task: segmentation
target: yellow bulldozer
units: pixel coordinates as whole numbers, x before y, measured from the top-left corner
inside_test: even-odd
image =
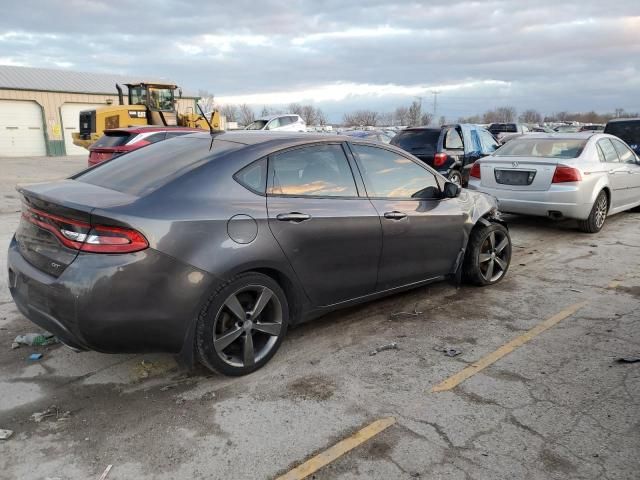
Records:
[[[80,111],[80,132],[72,132],[73,144],[87,148],[103,135],[104,130],[115,128],[145,125],[176,126],[219,130],[224,129],[223,119],[218,111],[213,111],[208,123],[204,113],[198,114],[191,110],[183,113],[177,111],[175,94],[178,90],[178,98],[182,97],[181,89],[173,84],[147,83],[142,82],[138,84],[124,84],[128,89],[128,104],[125,105],[122,87],[116,83],[119,105],[110,105],[93,110]]]

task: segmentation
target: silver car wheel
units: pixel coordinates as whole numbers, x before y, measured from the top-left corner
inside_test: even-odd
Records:
[[[250,367],[264,358],[274,347],[282,330],[282,306],[275,292],[264,286],[258,285],[248,285],[230,295],[219,309],[214,323],[213,334],[213,344],[218,357],[227,364],[234,367]]]
[[[606,218],[608,207],[607,196],[603,194],[599,196],[596,204],[595,219],[595,223],[598,229],[602,228]]]
[[[507,235],[500,231],[491,231],[482,244],[479,255],[479,261],[480,273],[486,282],[494,282],[500,279],[505,273],[509,265],[510,259],[510,249],[506,248],[510,241]]]

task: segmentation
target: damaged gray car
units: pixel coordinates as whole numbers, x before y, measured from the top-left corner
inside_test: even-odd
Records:
[[[509,232],[500,220],[493,197],[461,189],[411,155],[395,147],[342,136],[247,132],[193,134],[155,144],[91,168],[63,181],[19,187],[23,202],[22,219],[8,253],[9,285],[16,304],[24,315],[75,349],[117,353],[159,351],[178,353],[188,364],[198,360],[211,369],[227,375],[243,375],[262,367],[277,351],[289,326],[347,306],[451,277],[479,285],[493,285],[505,276],[512,256]]]

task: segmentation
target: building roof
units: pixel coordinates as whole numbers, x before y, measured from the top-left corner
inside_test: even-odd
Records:
[[[153,79],[111,74],[93,73],[64,70],[0,65],[0,89],[32,90],[100,94],[116,94],[115,84],[161,83],[166,84],[173,84],[173,81],[165,79]],[[196,97],[184,91],[182,96],[191,97]]]

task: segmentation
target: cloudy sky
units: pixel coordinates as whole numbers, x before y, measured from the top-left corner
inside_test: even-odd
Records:
[[[253,1],[146,1],[92,0],[37,1],[21,0],[12,3],[0,17],[0,64],[105,72],[171,79],[190,91],[208,90],[221,102],[249,103],[258,107],[308,101],[322,108],[334,122],[340,120],[343,112],[365,107],[386,112],[421,96],[426,107],[433,109],[433,92],[438,92],[438,113],[452,119],[508,104],[521,111],[533,107],[545,113],[588,110],[611,111],[618,107],[640,112],[640,0],[570,0],[404,1],[271,0]]]

